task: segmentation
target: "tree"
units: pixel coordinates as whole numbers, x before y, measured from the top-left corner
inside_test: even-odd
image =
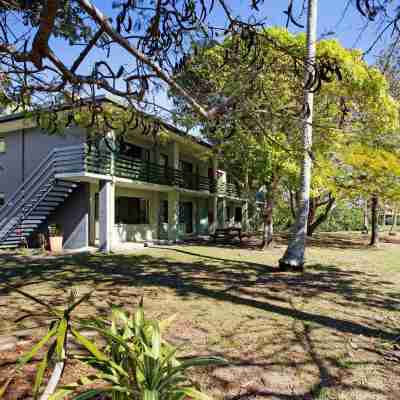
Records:
[[[2,87],[6,98],[21,109],[31,109],[45,104],[50,107],[61,92],[70,97],[72,103],[77,103],[81,97],[93,97],[96,93],[105,91],[124,98],[129,105],[152,105],[156,113],[163,109],[162,104],[153,104],[151,92],[162,84],[177,91],[199,115],[208,120],[217,119],[241,99],[237,95],[220,102],[210,109],[195,100],[190,91],[184,90],[173,78],[174,70],[185,64],[192,40],[219,40],[232,35],[242,37],[251,48],[258,45],[257,34],[262,25],[261,18],[254,20],[264,0],[249,0],[247,7],[252,14],[252,20],[243,20],[234,15],[224,0],[206,0],[202,1],[188,0],[143,1],[123,0],[112,3],[112,7],[108,7],[102,12],[95,0],[0,0],[0,43],[1,71],[10,84]],[[366,0],[357,1],[360,14],[372,21],[385,12],[385,21],[396,22],[399,15],[391,5],[379,6]],[[126,65],[117,65],[112,61],[115,50],[125,52],[128,56]],[[300,24],[296,21],[292,0],[286,2],[288,24]],[[88,111],[92,113],[101,112],[93,102]],[[213,23],[217,13],[221,22],[217,27]],[[286,54],[291,48],[280,48],[282,54]],[[64,51],[63,45],[68,45],[68,52]],[[96,52],[96,57],[90,57],[91,52]]]
[[[316,56],[317,26],[317,14],[318,0],[308,0],[308,7],[307,30],[307,53],[304,72],[304,108],[305,112],[303,124],[302,145],[302,157],[300,171],[300,179],[299,202],[296,217],[289,240],[288,246],[283,256],[279,261],[279,266],[281,270],[291,269],[298,270],[302,270],[304,264],[305,244],[309,211],[309,200],[311,185],[311,174],[312,162],[311,158],[312,146],[312,138],[314,103],[314,93],[308,83],[314,79],[315,72],[314,67]]]
[[[217,102],[219,97],[228,98],[235,92],[245,93],[240,104],[236,105],[223,124],[210,126],[196,116],[177,93],[171,92],[179,117],[178,124],[200,127],[202,134],[214,143],[233,150],[221,154],[231,170],[238,171],[241,164],[246,165],[255,155],[244,145],[245,141],[261,144],[266,141],[270,147],[261,158],[264,163],[263,167],[259,162],[252,170],[252,176],[259,176],[258,171],[272,180],[257,180],[259,185],[270,187],[270,181],[277,185],[282,184],[282,178],[294,200],[299,186],[297,162],[302,158],[299,134],[299,119],[296,115],[296,109],[300,108],[302,83],[289,57],[279,57],[275,46],[290,47],[293,53],[304,54],[305,35],[293,35],[285,30],[274,28],[266,31],[266,39],[263,50],[264,67],[260,65],[252,66],[253,54],[232,39],[227,39],[222,44],[214,43],[196,47],[185,68],[176,75],[176,79],[182,86],[195,88],[193,95],[202,102],[211,106]],[[336,40],[320,40],[317,55],[320,63],[324,60],[333,60],[341,67],[340,80],[334,79],[335,71],[330,71],[330,82],[326,82],[315,95],[314,142],[308,155],[315,161],[310,193],[312,206],[306,216],[309,223],[308,235],[312,234],[328,217],[335,204],[335,199],[346,194],[333,178],[340,172],[340,156],[349,149],[349,144],[358,142],[364,136],[373,140],[396,127],[397,106],[388,95],[386,79],[375,69],[369,68],[358,51],[344,49]],[[267,233],[264,237],[268,238],[268,231],[271,227],[274,194],[267,197],[265,212]],[[291,162],[276,173],[283,161]],[[224,55],[232,51],[228,64]],[[271,158],[272,151],[281,156]],[[258,73],[253,75],[253,68],[257,68]],[[237,152],[238,148],[244,149],[242,154]],[[243,152],[250,155],[244,159]],[[276,160],[270,165],[271,159]],[[268,176],[265,171],[270,171]]]
[[[363,143],[354,144],[349,147],[348,151],[342,154],[341,159],[342,166],[340,174],[336,177],[337,184],[347,191],[347,196],[360,195],[365,198],[370,198],[371,208],[371,233],[370,246],[378,247],[379,243],[379,237],[378,214],[380,203],[388,202],[397,203],[400,199],[400,161],[397,155],[400,139],[398,134],[395,134],[398,146],[393,146],[392,141],[394,140],[390,134],[385,145],[383,136],[379,144]],[[387,142],[391,143],[389,146]]]

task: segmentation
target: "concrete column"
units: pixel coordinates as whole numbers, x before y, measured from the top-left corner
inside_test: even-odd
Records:
[[[95,243],[96,237],[96,227],[95,212],[96,214],[95,205],[95,194],[96,196],[95,188],[93,184],[90,184],[90,197],[89,201],[90,205],[89,204],[90,209],[89,214],[89,243],[92,247]]]
[[[197,236],[199,233],[199,208],[198,199],[194,199],[192,203],[193,203],[193,213],[192,218],[193,230],[193,234],[194,232]]]
[[[209,206],[211,210],[211,212],[213,216],[213,221],[210,225],[209,223],[209,233],[214,233],[218,226],[218,199],[217,195],[215,195],[209,199]]]
[[[246,231],[250,230],[249,229],[249,223],[248,206],[248,202],[247,200],[243,203],[242,208],[242,221],[241,225],[243,230]]]
[[[159,165],[160,163],[160,147],[158,143],[154,148],[153,155],[153,160],[152,160],[154,163]]]
[[[179,192],[175,190],[168,192],[168,240],[176,242],[178,235],[179,211]]]
[[[217,172],[218,170],[218,161],[216,156],[215,155],[212,159],[212,173],[215,186],[215,190],[217,193],[218,185],[218,176]]]
[[[103,180],[100,181],[99,202],[99,222],[100,228],[99,237],[100,241],[99,246],[100,250],[108,254],[112,249],[113,241],[113,231],[115,220],[115,187],[113,181],[107,181]]]
[[[227,206],[226,198],[224,197],[222,198],[221,199],[221,228],[226,228],[227,224],[226,217],[227,219],[226,210],[226,204]]]
[[[234,226],[235,224],[235,211],[236,207],[235,204],[231,204],[233,205],[229,206],[230,210],[230,221],[229,219],[228,223],[230,226]]]
[[[175,141],[170,144],[170,155],[169,159],[170,167],[175,169],[179,169],[179,163],[180,159],[179,150],[179,144]]]
[[[153,194],[151,206],[151,223],[152,229],[155,235],[156,236],[151,239],[160,239],[160,193],[158,192],[154,192]]]

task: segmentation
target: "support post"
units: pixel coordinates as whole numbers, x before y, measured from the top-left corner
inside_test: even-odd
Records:
[[[104,180],[100,180],[99,203],[99,229],[100,227],[99,237],[100,241],[99,246],[100,250],[106,253],[112,252],[113,242],[113,232],[115,217],[115,189],[113,181]]]
[[[90,184],[89,197],[90,195],[89,202],[90,202],[89,209],[89,245],[93,246],[95,244],[96,238],[96,217],[95,219],[96,211],[96,204],[95,197],[96,195],[93,184]]]
[[[168,241],[176,242],[178,238],[178,234],[179,212],[179,192],[175,190],[168,192]]]
[[[152,229],[156,237],[152,237],[152,240],[156,239],[160,239],[160,192],[155,191],[153,194],[151,205],[151,224],[154,229]]]
[[[246,232],[249,230],[248,215],[248,200],[245,200],[242,206],[242,223],[241,221],[242,230]]]
[[[221,199],[221,219],[220,224],[221,228],[226,228],[227,223],[226,218],[227,218],[226,211],[226,206],[227,204],[226,199],[227,198],[223,197]]]

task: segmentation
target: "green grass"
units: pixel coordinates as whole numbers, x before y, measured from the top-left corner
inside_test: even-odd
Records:
[[[92,299],[78,310],[81,315],[106,314],[109,302],[133,309],[143,295],[146,313],[151,317],[164,317],[176,313],[178,317],[168,335],[169,340],[181,346],[181,354],[217,354],[229,359],[231,366],[197,371],[193,376],[202,389],[220,399],[344,399],[348,400],[397,399],[400,392],[400,365],[383,358],[382,353],[390,350],[400,334],[400,245],[385,244],[377,251],[363,246],[362,237],[350,238],[343,234],[315,237],[308,251],[306,272],[301,275],[277,272],[276,265],[284,250],[283,242],[264,252],[249,249],[197,246],[183,246],[147,249],[132,254],[92,255],[49,258],[9,255],[0,255],[0,279],[60,306],[72,287],[82,293],[95,289]],[[21,328],[44,325],[41,316],[34,316],[15,323],[16,318],[39,310],[34,304],[4,287],[0,292],[0,330],[5,333]],[[80,370],[74,364],[66,370],[66,380],[78,378]],[[6,364],[0,367],[0,375],[6,376],[10,366]]]

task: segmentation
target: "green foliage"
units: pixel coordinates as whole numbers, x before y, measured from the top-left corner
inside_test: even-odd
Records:
[[[294,192],[298,190],[299,162],[302,151],[299,136],[301,129],[301,120],[303,77],[298,72],[302,65],[293,64],[291,55],[296,54],[301,58],[305,51],[305,36],[301,34],[295,35],[282,28],[270,28],[262,32],[265,37],[264,47],[258,50],[263,52],[265,63],[255,71],[251,61],[255,55],[247,49],[244,43],[238,43],[231,39],[202,48],[197,48],[184,70],[175,77],[184,85],[193,90],[198,99],[212,107],[217,101],[214,93],[223,94],[224,98],[239,98],[230,119],[215,128],[210,126],[187,109],[181,99],[171,91],[176,108],[183,116],[181,123],[193,126],[201,126],[203,134],[220,145],[220,154],[225,168],[240,179],[249,176],[249,186],[262,185],[268,186],[272,177]],[[312,196],[317,197],[329,193],[336,198],[350,198],[375,192],[378,187],[382,196],[392,198],[400,192],[393,177],[398,176],[399,123],[397,102],[390,96],[388,83],[384,76],[377,68],[369,67],[358,50],[346,49],[336,40],[320,40],[317,46],[317,59],[322,60],[332,60],[340,66],[341,80],[335,79],[335,75],[315,93],[315,111],[312,154],[313,161]],[[230,57],[230,62],[226,62],[224,55],[227,51],[238,55]],[[281,52],[282,47],[289,50],[287,54]]]
[[[25,292],[15,288],[11,288],[26,297],[35,302],[46,309],[47,314],[52,319],[47,333],[39,342],[35,344],[31,350],[19,358],[14,373],[17,373],[39,353],[46,346],[48,348],[37,370],[36,377],[33,388],[33,394],[35,400],[39,397],[41,387],[45,373],[49,368],[52,363],[64,363],[66,359],[66,354],[67,334],[72,331],[71,322],[71,314],[77,306],[90,297],[90,293],[84,295],[77,300],[75,292],[71,292],[68,303],[65,309],[61,311],[33,296]],[[7,389],[13,378],[13,373],[8,380],[3,385],[0,389],[0,399],[6,393]]]
[[[96,379],[107,383],[106,388],[97,390],[93,397],[99,393],[108,393],[113,400],[138,399],[153,400],[173,400],[184,399],[187,395],[193,399],[204,400],[208,397],[187,384],[186,370],[191,367],[226,363],[222,359],[214,357],[201,357],[186,359],[180,362],[176,356],[177,349],[162,339],[162,332],[171,322],[173,318],[160,322],[145,319],[142,304],[134,313],[130,315],[117,307],[112,308],[110,320],[94,319],[80,322],[80,326],[92,329],[98,332],[107,345],[102,349],[98,349],[95,344],[84,337],[76,330],[71,331],[75,338],[81,345],[87,349],[90,355],[81,358],[81,361],[93,367],[97,372],[75,384],[66,386],[60,389],[51,399],[63,398]],[[93,392],[89,390],[85,392],[88,396]]]
[[[363,210],[355,205],[348,201],[340,201],[336,206],[331,212],[327,220],[320,225],[319,231],[324,232],[353,231],[358,231],[363,230]]]
[[[328,218],[319,226],[317,231],[322,232],[356,231],[359,231],[363,229],[363,210],[356,204],[347,200],[341,200],[336,203],[336,205],[329,214]],[[276,203],[274,214],[274,224],[277,231],[285,231],[290,228],[290,227],[293,222],[293,217],[287,203],[281,200]]]
[[[72,322],[71,313],[80,303],[88,298],[89,294],[74,301],[61,313],[45,303],[24,292],[18,292],[45,307],[56,319],[51,323],[48,333],[26,354],[19,359],[17,372],[36,355],[46,344],[49,348],[38,367],[33,390],[35,400],[40,395],[46,370],[51,366],[51,360],[58,362],[71,358],[77,358],[84,364],[93,368],[95,372],[74,382],[59,387],[50,395],[49,400],[57,400],[66,398],[78,400],[94,399],[101,394],[107,395],[111,400],[182,400],[188,398],[195,400],[209,400],[210,398],[193,387],[186,375],[187,370],[192,367],[200,367],[214,365],[222,365],[226,363],[223,359],[216,357],[194,357],[181,360],[176,357],[177,349],[162,338],[162,333],[173,321],[173,317],[160,322],[146,319],[142,303],[134,313],[130,314],[118,307],[112,307],[110,320],[93,317],[85,320],[79,319]],[[69,332],[75,341],[88,351],[88,355],[74,357],[68,351],[67,336]],[[81,328],[95,330],[106,344],[100,347],[79,332]],[[12,379],[11,377],[0,390],[0,397],[5,394],[6,390]],[[95,389],[87,387],[95,382],[99,383]]]

